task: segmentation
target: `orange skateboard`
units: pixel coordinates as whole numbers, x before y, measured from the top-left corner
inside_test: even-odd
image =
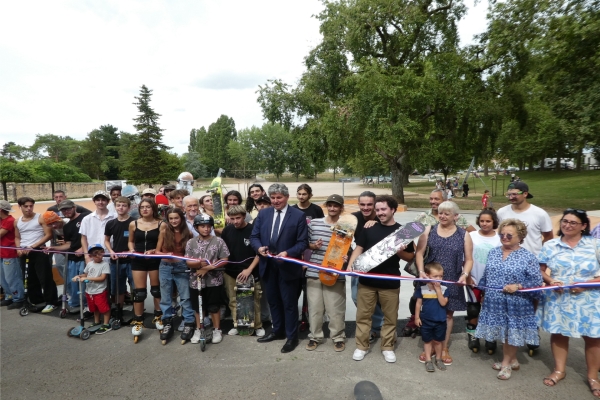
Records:
[[[327,267],[342,270],[344,263],[343,258],[349,251],[357,224],[357,220],[355,216],[351,214],[345,214],[340,217],[335,225],[331,228],[333,232],[322,263],[321,265]],[[336,282],[339,275],[334,273],[321,271],[319,274],[320,281],[327,286],[333,286]]]

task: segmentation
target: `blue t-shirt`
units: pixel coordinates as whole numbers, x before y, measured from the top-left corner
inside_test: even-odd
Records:
[[[446,321],[446,308],[440,305],[436,291],[429,288],[425,283],[425,285],[416,287],[415,298],[423,298],[420,316],[421,320],[426,320],[438,322]],[[443,296],[447,298],[446,290],[446,286],[441,285],[440,288]]]

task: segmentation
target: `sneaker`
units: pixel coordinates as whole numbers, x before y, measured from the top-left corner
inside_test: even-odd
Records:
[[[255,332],[257,337],[260,337],[258,338],[265,336],[266,333],[264,329],[262,328],[258,328]]]
[[[70,314],[74,314],[79,313],[80,309],[80,307],[79,306],[75,307],[70,307],[72,306],[67,305],[67,312]]]
[[[238,330],[234,328],[232,328],[228,333],[228,335],[233,336],[238,335]]]
[[[56,308],[54,305],[48,304],[50,305],[46,305],[46,307],[40,312],[43,313],[49,313],[53,312]]]
[[[184,320],[182,319],[180,324],[178,328],[176,329],[180,332],[182,332],[184,328],[185,324]]]
[[[0,302],[0,306],[8,306],[12,304],[13,303],[12,299],[5,299]]]
[[[386,362],[391,363],[397,362],[396,361],[396,357],[394,351],[386,350],[388,351],[382,351],[382,353]]]
[[[96,332],[97,336],[98,335],[104,334],[112,330],[111,325],[109,324],[103,324]]]
[[[222,340],[222,331],[219,329],[214,329],[213,332],[212,343],[215,344],[220,343]]]
[[[364,351],[359,349],[357,349],[354,351],[353,358],[354,360],[359,361],[363,360],[368,351]]]
[[[200,329],[195,329],[195,331],[190,341],[191,343],[196,344],[200,342],[200,337],[201,339],[200,333]]]
[[[102,323],[100,322],[95,322],[91,323],[88,327],[88,329],[91,328],[102,325]]]
[[[341,341],[334,343],[334,350],[337,352],[341,352],[345,350],[345,343]]]
[[[308,344],[306,346],[306,350],[311,351],[315,350],[318,346],[319,344],[317,341],[313,340],[309,340]]]
[[[25,306],[25,302],[12,302],[7,308],[7,310],[18,309],[20,309]]]

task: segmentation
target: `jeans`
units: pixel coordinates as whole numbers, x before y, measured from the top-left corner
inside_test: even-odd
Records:
[[[379,302],[377,302],[374,312],[371,317],[372,321],[371,326],[371,331],[379,335],[380,337],[381,328],[383,324],[384,315]],[[357,300],[358,284],[359,278],[352,276],[351,279],[351,296],[353,301],[356,306],[357,304]]]
[[[123,260],[119,260],[119,295],[124,295],[127,290],[127,279],[131,283],[133,283],[133,277],[132,275],[131,264],[128,258]],[[111,295],[116,296],[117,280],[117,265],[116,261],[111,259],[110,262],[110,268],[111,272],[110,277],[111,282],[110,286],[111,290]],[[132,285],[131,290],[135,289]]]
[[[179,294],[182,311],[182,316],[185,323],[195,323],[195,315],[190,302],[189,273],[185,272],[188,268],[185,261],[181,261],[174,263],[169,263],[162,260],[159,267],[159,274],[161,295],[160,308],[163,314],[162,319],[163,320],[173,317],[174,313],[172,305],[173,282]]]
[[[20,265],[19,258],[4,258],[0,260],[0,282],[7,296],[12,296],[12,300],[16,303],[23,302],[25,299],[24,292],[23,277]]]
[[[68,303],[69,306],[75,308],[80,307],[79,286],[79,282],[73,282],[72,278],[83,273],[85,268],[85,260],[78,261],[72,260],[68,260],[67,274],[67,278],[65,284],[68,284],[70,296]],[[83,306],[87,305],[87,301],[85,295],[85,290],[86,284],[82,280],[81,287],[83,299]]]

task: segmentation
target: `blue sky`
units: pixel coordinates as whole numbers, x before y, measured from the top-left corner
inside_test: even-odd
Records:
[[[154,0],[134,1],[63,1],[3,1],[0,7],[0,146],[9,140],[29,147],[37,134],[50,133],[82,139],[92,130],[102,125],[111,124],[126,132],[134,132],[133,123],[137,110],[133,103],[142,83],[154,91],[152,106],[162,116],[160,122],[165,134],[165,143],[179,153],[187,151],[190,129],[212,124],[223,113],[233,118],[238,129],[263,124],[262,113],[256,101],[258,86],[275,77],[294,84],[303,72],[303,59],[319,41],[318,22],[313,16],[321,11],[322,5],[319,0],[173,1]],[[485,30],[487,1],[482,1],[474,8],[472,0],[464,0],[470,10],[459,26],[462,42],[469,43],[473,35]]]

